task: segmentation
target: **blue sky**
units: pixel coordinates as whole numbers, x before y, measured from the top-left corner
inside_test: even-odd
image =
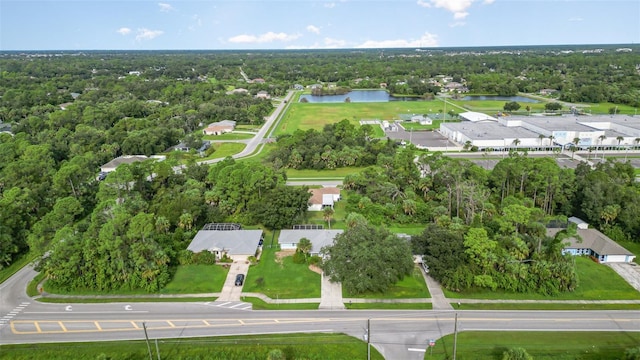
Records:
[[[0,0],[0,50],[180,50],[352,48],[492,46],[527,45],[640,43],[640,0],[607,1],[565,0],[346,0],[324,1],[294,0],[185,0],[165,1],[131,0],[127,1],[109,0]]]

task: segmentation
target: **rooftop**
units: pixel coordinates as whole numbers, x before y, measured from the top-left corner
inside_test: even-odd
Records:
[[[459,123],[447,123],[442,125],[452,130],[461,132],[472,140],[500,140],[512,138],[517,139],[533,138],[538,139],[538,133],[519,127],[508,127],[492,122],[483,122],[470,124],[470,123],[461,122]]]
[[[212,250],[225,251],[230,255],[254,255],[262,237],[263,230],[200,230],[189,245],[187,249],[195,253],[205,250],[212,251]]]
[[[572,237],[564,240],[565,245],[564,248],[587,248],[592,250],[600,255],[633,255],[632,253],[596,229],[581,229],[577,229],[577,235],[581,238],[579,239]],[[562,228],[551,228],[547,230],[547,236],[555,236],[560,231],[565,229]]]
[[[297,244],[301,238],[306,238],[311,241],[313,248],[310,250],[315,253],[320,251],[322,247],[332,245],[334,240],[337,235],[343,233],[343,230],[338,229],[334,230],[289,230],[285,229],[280,231],[278,242],[282,244]]]

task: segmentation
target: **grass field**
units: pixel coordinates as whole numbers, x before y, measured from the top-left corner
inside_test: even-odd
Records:
[[[551,310],[549,311],[558,310],[640,310],[640,304],[579,304],[545,303],[480,303],[479,304],[469,303],[461,304],[459,307],[457,303],[451,303],[454,309],[469,310]]]
[[[340,168],[329,170],[306,170],[287,169],[286,173],[289,180],[302,179],[325,179],[329,180],[336,179],[342,180],[345,176],[352,174],[358,173],[364,169],[363,167],[348,167],[346,168]]]
[[[319,306],[319,303],[301,303],[279,304],[273,304],[267,303],[262,300],[258,298],[252,297],[243,297],[242,300],[253,304],[252,310],[317,310]]]
[[[1,268],[0,271],[0,284],[10,277],[25,266],[36,258],[31,253],[27,253],[22,255],[11,264],[10,266]]]
[[[483,290],[462,292],[458,293],[443,289],[446,297],[451,298],[487,299],[532,300],[634,300],[640,299],[640,293],[633,288],[614,271],[610,268],[601,264],[597,264],[588,258],[584,257],[575,257],[579,282],[577,289],[572,292],[568,292],[560,294],[554,297],[550,297],[539,294],[527,294],[511,293],[500,291],[493,291]]]
[[[157,349],[153,338],[151,348],[152,358],[173,359],[242,360],[254,360],[271,358],[269,352],[275,349],[281,350],[285,357],[276,359],[323,359],[343,360],[362,359],[367,357],[367,344],[359,339],[342,334],[312,333],[314,334],[278,334],[226,337],[163,339],[157,341]],[[69,343],[14,345],[4,345],[0,347],[0,359],[7,360],[63,360],[72,359],[76,360],[95,359],[149,359],[149,352],[145,341],[133,341]],[[371,347],[371,358],[378,360],[384,359],[375,348]],[[160,354],[155,350],[159,349]]]
[[[220,141],[227,140],[243,140],[252,138],[256,135],[255,134],[251,134],[241,133],[232,132],[230,133],[226,133],[219,135],[205,135],[203,136],[203,140],[211,140],[216,141],[216,140]]]
[[[287,256],[276,262],[276,254],[277,248],[272,248],[264,247],[260,262],[256,265],[250,267],[245,284],[243,288],[243,292],[259,292],[274,299],[319,298],[321,291],[321,276],[318,274],[308,269],[308,265],[304,264],[297,264],[293,263],[292,256]]]
[[[379,303],[375,303],[344,303],[346,309],[353,310],[414,310],[432,310],[432,303]]]
[[[624,352],[627,348],[637,347],[640,342],[640,332],[520,332],[516,331],[508,332],[459,332],[457,339],[457,360],[499,360],[506,349],[516,347],[524,348],[535,360],[607,360],[622,359]],[[453,350],[454,335],[448,335],[436,341],[432,355],[427,352],[424,358],[438,360],[451,358]],[[460,326],[464,327],[463,321]]]
[[[439,100],[433,100],[431,101],[409,101],[405,102],[399,101],[375,103],[333,103],[329,104],[309,103],[292,103],[286,113],[281,120],[279,126],[274,133],[277,135],[287,133],[292,133],[298,129],[302,130],[315,129],[320,130],[326,124],[335,123],[346,119],[357,125],[361,119],[369,119],[390,120],[399,119],[399,114],[421,114],[438,112],[438,109],[444,109],[444,103]]]
[[[204,293],[221,292],[229,269],[219,265],[183,265],[178,267],[172,280],[159,292],[162,294],[191,294]]]
[[[418,298],[429,298],[430,295],[420,269],[416,267],[411,276],[406,276],[405,278],[394,285],[384,294],[376,293],[354,294],[350,294],[343,288],[343,297],[348,298],[386,299]]]
[[[224,158],[228,156],[234,155],[241,152],[246,146],[245,144],[241,143],[215,143],[211,146],[216,150],[209,156],[200,160],[214,159],[219,158]]]

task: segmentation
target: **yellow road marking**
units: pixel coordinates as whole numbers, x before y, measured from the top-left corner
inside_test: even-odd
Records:
[[[42,333],[42,331],[40,327],[38,322],[36,322],[38,321],[34,322],[34,325],[38,333]]]
[[[239,319],[238,321],[241,325],[245,325],[245,322],[244,321]]]
[[[171,326],[169,327],[175,328],[175,325],[170,321],[165,321]]]
[[[96,327],[99,331],[102,331],[102,329],[98,321],[95,321],[94,323]]]
[[[132,321],[130,322],[135,329],[139,329],[139,328],[136,322],[134,321]]]
[[[207,326],[211,326],[211,324],[206,320],[202,320],[205,325]]]
[[[65,326],[62,321],[59,321],[57,322],[60,327],[61,328],[63,332],[67,332],[67,330]]]

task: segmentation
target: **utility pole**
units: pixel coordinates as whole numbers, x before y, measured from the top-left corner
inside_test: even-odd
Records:
[[[370,341],[371,337],[370,330],[370,319],[368,319],[367,322],[367,360],[370,360]]]
[[[457,323],[458,315],[456,311],[455,315],[454,326],[454,335],[453,354],[453,360],[456,360],[457,346]]]
[[[142,324],[143,326],[145,337],[148,349],[149,355],[149,360],[153,360],[151,347],[150,344],[147,331],[146,324],[144,321]]]

